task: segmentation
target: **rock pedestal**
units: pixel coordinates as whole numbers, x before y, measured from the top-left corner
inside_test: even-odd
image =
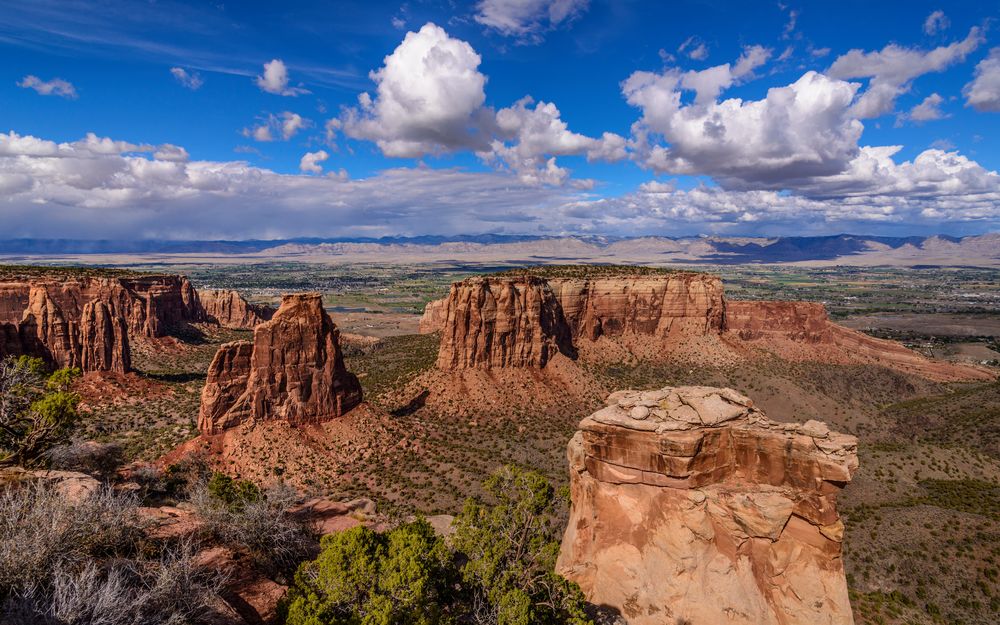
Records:
[[[850,625],[853,621],[841,555],[843,527],[835,506],[836,495],[857,469],[856,438],[832,432],[823,424],[812,420],[803,425],[771,423],[747,398],[732,390],[703,387],[670,387],[653,392],[626,391],[610,395],[608,406],[583,420],[569,447],[572,507],[556,570],[580,585],[589,601],[618,609],[631,625],[660,625],[664,623],[767,625]]]
[[[247,421],[284,420],[293,425],[314,424],[338,417],[362,401],[362,393],[357,377],[346,370],[339,344],[339,331],[323,308],[321,296],[316,293],[285,295],[280,307],[271,320],[256,326],[253,343],[239,342],[222,345],[210,366],[199,413],[199,429],[206,434],[216,434]]]

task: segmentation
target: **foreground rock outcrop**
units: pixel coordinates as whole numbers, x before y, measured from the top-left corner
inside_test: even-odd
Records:
[[[611,394],[607,407],[584,419],[569,446],[572,507],[557,566],[560,573],[579,584],[590,602],[618,609],[631,625],[660,625],[664,623],[772,625],[845,625],[853,623],[841,554],[843,526],[836,509],[836,496],[858,467],[856,438],[832,432],[817,420],[802,425],[773,423],[745,397],[732,390],[703,387],[669,387],[656,391],[628,391]]]
[[[170,275],[137,275],[114,276],[86,275],[39,270],[21,275],[0,276],[0,357],[8,355],[28,355],[40,357],[57,367],[79,367],[85,371],[108,371],[122,373],[130,370],[130,340],[154,339],[166,336],[185,324],[201,322],[215,323],[224,327],[250,329],[270,315],[268,308],[250,305],[233,291],[205,291],[204,300],[185,277]]]
[[[357,377],[346,370],[339,342],[339,331],[322,306],[321,296],[316,293],[285,295],[280,307],[271,320],[256,326],[253,342],[235,342],[221,346],[210,366],[199,413],[199,430],[210,436],[248,421],[284,420],[293,425],[318,423],[340,416],[362,401],[362,393]]]

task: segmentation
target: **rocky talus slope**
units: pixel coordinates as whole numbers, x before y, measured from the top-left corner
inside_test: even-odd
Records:
[[[185,277],[166,275],[138,275],[125,277],[17,277],[0,278],[0,356],[24,354],[41,357],[51,364],[61,367],[79,367],[85,371],[109,371],[123,373],[130,370],[129,341],[163,337],[184,324],[198,322],[214,323],[231,328],[252,328],[269,315],[268,309],[249,305],[233,291],[207,291],[202,298]]]
[[[340,416],[362,401],[362,393],[357,377],[346,370],[339,342],[339,331],[323,307],[321,296],[316,293],[286,295],[271,320],[260,324],[255,328],[253,342],[235,342],[221,346],[210,366],[199,413],[199,429],[203,434],[214,435],[248,421],[284,420],[293,425],[315,424]]]
[[[832,432],[823,423],[781,424],[769,420],[749,399],[730,389],[703,387],[669,387],[654,391],[623,391],[610,395],[607,406],[582,421],[568,448],[572,506],[556,569],[580,585],[589,601],[617,609],[631,625],[660,625],[664,623],[772,625],[847,625],[853,623],[841,553],[844,528],[836,508],[836,496],[858,467],[856,438]]]
[[[508,274],[470,278],[453,284],[447,298],[429,303],[420,324],[421,333],[442,332],[438,368],[445,370],[544,367],[557,352],[572,356],[583,346],[606,338],[638,347],[644,357],[669,355],[681,343],[704,338],[712,341],[720,359],[749,358],[764,351],[788,360],[810,360],[840,364],[876,364],[939,381],[990,378],[990,373],[975,368],[934,361],[895,342],[877,339],[831,322],[822,303],[773,301],[730,301],[725,298],[720,278],[705,273],[674,272],[587,276],[585,272],[569,277]]]

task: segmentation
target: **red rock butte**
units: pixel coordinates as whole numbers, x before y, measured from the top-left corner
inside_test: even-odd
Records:
[[[607,407],[584,419],[568,447],[572,506],[556,570],[579,584],[590,602],[616,608],[633,625],[672,623],[755,625],[848,625],[853,623],[841,553],[844,528],[836,509],[836,496],[858,467],[856,438],[832,432],[823,423],[775,424],[735,390],[704,387],[669,387],[654,391],[627,391],[611,394]]]
[[[40,271],[33,274],[0,278],[0,357],[8,355],[28,355],[40,357],[56,367],[78,367],[85,371],[107,371],[123,373],[131,369],[129,341],[164,337],[181,324],[197,322],[215,323],[224,327],[249,329],[270,315],[269,309],[249,305],[235,292],[206,291],[203,299],[184,276],[168,275],[143,275],[106,277],[61,275],[56,270],[48,274]]]
[[[315,424],[340,416],[362,401],[362,392],[358,378],[345,369],[339,342],[339,330],[324,309],[319,293],[285,295],[280,307],[270,320],[255,327],[253,340],[225,344],[217,352],[210,366],[199,413],[199,430],[206,435],[217,434],[246,422],[284,420],[293,425]]]
[[[838,364],[873,363],[935,380],[986,379],[992,376],[981,369],[931,360],[892,341],[877,339],[831,322],[822,303],[786,301],[727,301],[719,277],[701,273],[600,266],[596,267],[544,268],[470,278],[452,285],[448,297],[429,303],[419,325],[421,333],[442,332],[437,367],[447,370],[525,367],[543,368],[558,352],[572,357],[588,341],[642,338],[641,343],[666,356],[677,344],[693,337],[717,337],[721,350],[745,355],[763,350],[787,359],[823,361]]]

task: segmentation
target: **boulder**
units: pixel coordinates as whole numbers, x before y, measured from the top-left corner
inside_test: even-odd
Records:
[[[843,625],[853,623],[841,553],[843,525],[836,510],[836,495],[858,468],[856,438],[833,432],[817,421],[801,425],[773,423],[746,398],[733,390],[704,387],[669,387],[655,391],[625,391],[610,395],[607,407],[584,419],[568,447],[572,506],[556,569],[581,586],[589,602],[614,608],[632,625],[650,625],[666,623],[772,625]],[[640,420],[631,416],[636,406],[650,410]]]

